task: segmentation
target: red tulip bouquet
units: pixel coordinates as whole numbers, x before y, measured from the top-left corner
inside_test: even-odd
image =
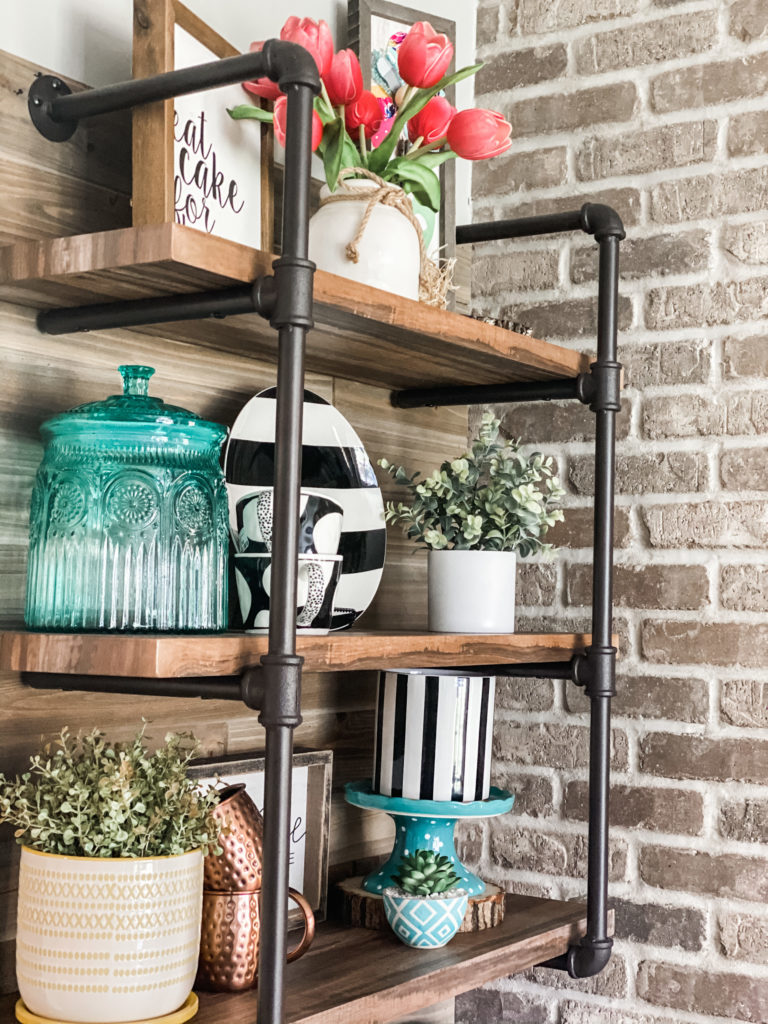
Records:
[[[441,198],[440,180],[435,170],[445,161],[458,157],[473,160],[486,159],[504,152],[511,144],[511,127],[498,112],[482,109],[455,110],[441,93],[449,86],[478,72],[480,63],[446,75],[454,49],[447,36],[436,33],[428,22],[416,22],[402,39],[397,53],[397,68],[404,85],[398,92],[395,112],[388,117],[384,102],[364,88],[358,57],[349,49],[336,52],[327,22],[291,16],[281,30],[280,38],[303,45],[314,57],[321,77],[322,91],[315,101],[312,147],[322,158],[329,190],[335,191],[341,172],[355,167],[401,187],[419,202],[437,212]],[[273,122],[276,139],[284,145],[287,100],[273,81],[263,78],[243,86],[251,95],[274,101],[274,113],[248,103],[228,110],[233,118]],[[264,43],[252,43],[251,50],[260,50]]]

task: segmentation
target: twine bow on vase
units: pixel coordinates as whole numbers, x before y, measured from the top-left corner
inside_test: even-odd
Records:
[[[354,236],[344,245],[344,252],[347,260],[353,264],[360,263],[360,249],[363,238],[378,205],[397,210],[413,226],[418,242],[418,291],[419,301],[445,309],[447,292],[451,286],[454,260],[448,260],[441,269],[427,254],[422,228],[409,197],[400,186],[386,181],[366,168],[353,167],[342,170],[338,177],[336,191],[322,197],[320,203],[321,211],[332,204],[353,202],[364,205],[364,211]],[[362,192],[353,186],[364,178],[375,186]],[[371,280],[369,283],[382,287],[387,286]]]

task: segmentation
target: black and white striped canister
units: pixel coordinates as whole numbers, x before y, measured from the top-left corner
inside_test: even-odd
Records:
[[[383,795],[413,799],[466,802],[485,799],[489,796],[495,677],[472,677],[411,670],[404,672],[380,672],[377,702],[376,734],[372,788]]]

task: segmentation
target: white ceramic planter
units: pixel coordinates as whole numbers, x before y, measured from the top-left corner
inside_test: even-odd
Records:
[[[88,858],[44,854],[23,846],[20,865],[16,967],[20,993],[29,1011],[50,1019],[93,1024],[146,1020],[173,1012],[184,1003],[194,984],[199,950],[202,897],[203,855],[199,849],[179,856],[152,858]]]
[[[428,554],[428,627],[430,631],[460,633],[514,633],[516,552],[446,550],[442,551],[430,550]]]
[[[360,202],[350,200],[326,204],[311,218],[309,226],[309,257],[320,269],[415,300],[419,297],[420,252],[417,232],[406,217],[394,208],[376,204],[359,244],[359,262],[355,263],[347,258],[346,247],[356,236],[365,212],[368,195],[377,187],[373,181],[353,180],[345,183],[345,188],[361,192]],[[331,194],[326,185],[321,190],[321,200]]]

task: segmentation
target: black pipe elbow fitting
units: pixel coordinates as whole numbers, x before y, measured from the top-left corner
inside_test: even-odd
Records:
[[[613,940],[609,938],[594,940],[585,937],[578,945],[570,946],[567,955],[567,970],[570,977],[576,979],[581,979],[591,977],[601,972],[609,961],[612,953]]]
[[[291,85],[309,86],[315,95],[320,94],[320,78],[315,60],[305,48],[295,43],[278,39],[270,39],[265,42],[262,53],[266,62],[266,76],[278,83],[283,92],[287,92],[287,87]]]
[[[624,239],[626,235],[621,218],[613,208],[605,204],[587,203],[581,207],[580,213],[582,230],[586,233],[593,235],[598,242],[610,237],[620,240]]]

